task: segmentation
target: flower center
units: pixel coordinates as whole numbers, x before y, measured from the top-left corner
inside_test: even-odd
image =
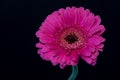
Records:
[[[82,30],[75,28],[67,28],[65,29],[64,29],[59,32],[60,34],[58,37],[58,41],[59,45],[65,49],[74,49],[81,48],[86,42],[86,34],[84,30]]]
[[[69,44],[70,44],[74,43],[78,41],[78,37],[74,34],[71,34],[69,35],[64,38],[68,43]]]

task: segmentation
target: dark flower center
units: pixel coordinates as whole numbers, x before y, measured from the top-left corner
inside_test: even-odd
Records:
[[[63,29],[61,32],[60,30],[60,35],[58,35],[57,41],[58,39],[58,44],[62,47],[67,50],[68,49],[74,49],[81,48],[86,42],[86,34],[84,30],[75,28],[67,28]]]
[[[71,44],[74,43],[78,41],[78,37],[74,34],[69,34],[71,35],[67,35],[64,39],[69,43],[67,44]]]

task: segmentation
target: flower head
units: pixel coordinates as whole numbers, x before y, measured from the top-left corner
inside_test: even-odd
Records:
[[[36,34],[40,41],[41,42],[37,43],[36,47],[39,48],[38,53],[44,60],[51,61],[53,65],[55,65],[60,64],[60,68],[64,68],[65,66],[70,65],[74,66],[78,64],[79,58],[81,58],[89,64],[93,65],[93,67],[96,63],[97,57],[99,55],[99,51],[103,51],[103,47],[104,47],[103,43],[105,40],[101,35],[105,30],[104,26],[100,24],[101,22],[101,20],[99,16],[95,16],[89,9],[85,9],[82,7],[78,8],[74,7],[70,8],[70,7],[65,8],[67,9],[60,9],[57,11],[56,11],[49,15],[48,16],[44,22],[42,24]]]

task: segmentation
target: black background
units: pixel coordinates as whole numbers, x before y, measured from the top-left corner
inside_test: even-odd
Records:
[[[89,65],[82,60],[80,58],[79,65],[79,74],[76,80],[101,80],[108,79],[119,80],[120,68],[120,54],[119,50],[120,38],[119,40],[120,34],[120,21],[120,4],[119,0],[3,0],[0,4],[0,38],[1,42],[0,57],[0,71],[4,76],[5,79],[8,75],[10,76],[6,78],[13,78],[17,77],[16,80],[20,78],[22,78],[21,80],[25,79],[24,77],[26,77],[26,79],[31,78],[32,78],[32,80],[67,80],[71,73],[71,67],[66,67],[65,69],[61,70],[58,66],[54,66],[49,62],[43,61],[37,54],[37,49],[35,45],[38,41],[38,40],[35,35],[35,33],[48,14],[60,8],[64,8],[68,6],[74,6],[78,7],[82,6],[86,8],[89,8],[92,12],[101,16],[102,20],[102,24],[104,24],[106,28],[106,32],[103,35],[106,39],[104,50],[99,56],[97,66],[93,67]]]

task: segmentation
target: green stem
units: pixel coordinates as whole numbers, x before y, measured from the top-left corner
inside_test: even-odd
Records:
[[[68,80],[75,80],[78,74],[78,65],[74,66],[72,68],[72,73],[70,77],[69,76]]]

